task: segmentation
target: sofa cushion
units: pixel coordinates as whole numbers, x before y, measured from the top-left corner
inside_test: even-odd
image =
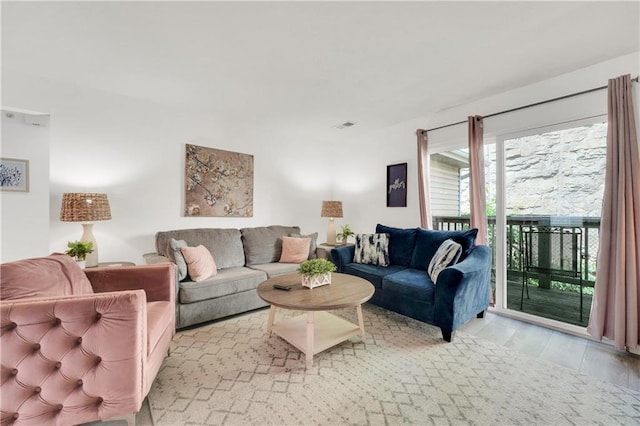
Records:
[[[266,272],[255,270],[245,267],[220,269],[217,275],[200,282],[185,281],[180,283],[178,297],[180,303],[186,304],[215,298],[255,289],[259,284],[267,279]]]
[[[385,276],[382,282],[382,290],[401,295],[409,298],[433,303],[435,296],[435,285],[431,280],[426,270],[418,270],[409,268],[399,272]]]
[[[247,267],[249,268],[265,272],[269,278],[290,273],[293,273],[297,271],[300,265],[296,263],[283,263],[276,262],[259,265],[252,265]]]
[[[388,251],[389,241],[389,234],[355,234],[355,249],[353,262],[358,263],[369,264],[383,266],[389,266],[389,255]]]
[[[344,266],[344,273],[354,275],[370,281],[376,288],[381,288],[383,277],[403,270],[407,268],[399,265],[390,265],[387,267],[367,264],[349,263]]]
[[[209,228],[197,228],[195,229],[175,230],[156,233],[156,248],[157,252],[175,262],[170,244],[171,238],[178,240],[183,240],[191,247],[202,245],[207,248],[215,260],[218,269],[244,266],[245,262],[244,255],[244,250],[239,229]]]
[[[283,236],[282,239],[282,252],[279,261],[281,263],[301,263],[308,259],[309,255],[309,249],[311,242],[311,238],[298,238]]]
[[[243,228],[240,231],[242,236],[246,265],[262,264],[276,262],[280,259],[282,248],[282,237],[300,233],[300,228],[296,226],[291,227],[276,225],[265,227]]]
[[[451,239],[446,239],[440,246],[431,260],[427,271],[431,279],[435,283],[437,283],[437,278],[441,271],[445,268],[456,263],[460,257],[462,250],[462,246]]]
[[[173,256],[173,260],[176,265],[176,267],[178,274],[178,280],[181,281],[185,279],[188,275],[188,271],[187,264],[181,251],[181,248],[189,246],[184,240],[177,240],[171,237],[170,242],[170,247],[172,251]]]
[[[189,275],[193,281],[198,282],[208,278],[217,274],[217,268],[214,260],[210,252],[202,245],[195,247],[182,247],[181,250],[182,254],[187,265]]]
[[[463,261],[473,248],[478,230],[475,228],[469,230],[455,231],[429,230],[417,228],[416,242],[410,266],[415,269],[426,271],[429,264],[434,255],[442,243],[447,239],[451,239],[458,243],[462,246],[462,252],[459,261]]]
[[[397,265],[408,266],[410,265],[414,249],[416,236],[417,232],[417,228],[400,229],[379,224],[376,227],[376,233],[385,233],[389,234],[389,260],[391,264]]]
[[[175,306],[173,303],[166,301],[147,302],[147,355],[151,353],[158,343],[165,332],[168,325],[173,323],[171,317],[175,315]]]
[[[318,233],[316,232],[311,234],[306,235],[296,234],[291,234],[290,237],[299,238],[310,238],[311,240],[308,259],[312,259],[317,258],[317,243]]]
[[[90,282],[84,272],[71,257],[65,254],[54,253],[46,257],[34,258],[5,263],[0,266],[0,296],[1,300],[86,294],[93,294],[93,289]]]

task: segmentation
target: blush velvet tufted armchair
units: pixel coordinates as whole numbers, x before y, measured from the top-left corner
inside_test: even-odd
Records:
[[[70,425],[131,415],[139,410],[166,355],[175,332],[175,271],[170,264],[129,267],[110,267],[81,270],[68,255],[54,254],[46,257],[23,260],[2,264],[0,269],[1,353],[0,421],[2,425]]]

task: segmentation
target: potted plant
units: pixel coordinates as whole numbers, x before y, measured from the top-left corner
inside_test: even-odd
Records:
[[[68,242],[66,254],[74,258],[81,268],[84,268],[85,265],[86,255],[93,252],[93,242],[73,241],[75,242]]]
[[[342,226],[342,228],[341,232],[336,235],[336,239],[342,240],[343,245],[347,244],[348,237],[355,234],[350,228],[349,224],[346,224]]]
[[[300,264],[298,270],[301,274],[302,278],[302,285],[311,289],[320,286],[331,283],[331,273],[337,270],[336,266],[331,262],[326,259],[320,258],[308,260]]]

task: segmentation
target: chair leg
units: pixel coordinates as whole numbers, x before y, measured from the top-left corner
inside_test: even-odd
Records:
[[[477,314],[477,318],[479,319],[484,318],[485,314],[485,311],[484,310],[482,311],[481,312]]]
[[[441,329],[442,335],[444,340],[447,342],[451,342],[453,339],[453,332],[450,330],[446,330],[442,328]]]

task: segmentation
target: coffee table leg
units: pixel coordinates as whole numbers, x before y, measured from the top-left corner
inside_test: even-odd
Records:
[[[356,309],[360,331],[361,338],[364,342],[365,338],[365,332],[362,312],[361,305],[357,305]]]
[[[271,305],[270,308],[268,320],[267,329],[267,334],[270,336],[272,332],[272,328],[275,316],[275,311],[276,307],[273,305]]]
[[[311,367],[313,363],[314,349],[314,312],[310,310],[307,314],[306,344],[306,349],[305,353],[306,357],[306,363],[307,367]]]

